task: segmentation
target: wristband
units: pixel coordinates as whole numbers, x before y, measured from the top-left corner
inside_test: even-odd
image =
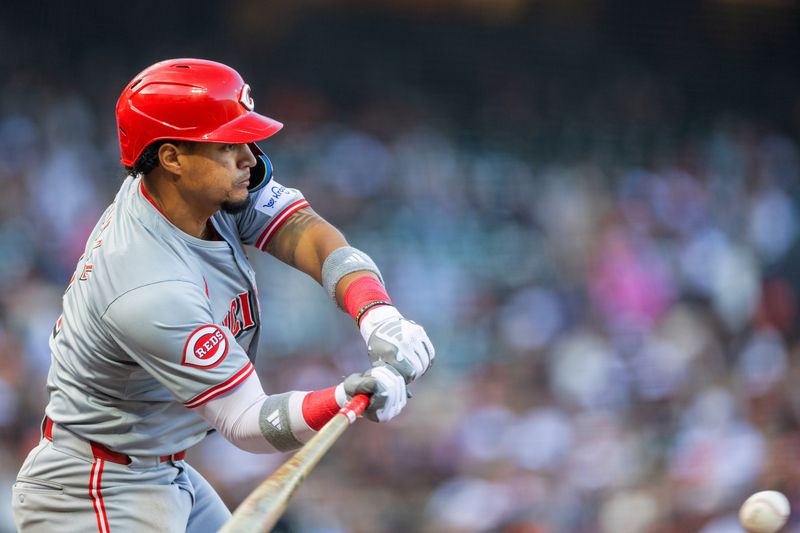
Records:
[[[325,389],[310,392],[303,398],[302,409],[303,416],[308,426],[315,431],[319,431],[331,418],[336,415],[341,407],[336,397],[337,387],[333,386]]]
[[[391,305],[392,302],[381,282],[373,277],[365,275],[351,282],[344,293],[343,304],[344,308],[358,323],[366,311],[378,305]]]
[[[357,326],[360,326],[361,317],[362,318],[366,312],[374,307],[384,305],[391,305],[391,303],[387,301],[375,301],[365,305],[359,310],[355,318]]]

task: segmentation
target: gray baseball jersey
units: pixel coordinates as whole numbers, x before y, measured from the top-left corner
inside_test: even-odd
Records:
[[[210,241],[193,238],[170,223],[148,196],[139,178],[128,177],[93,231],[63,299],[63,313],[55,325],[50,342],[52,361],[47,383],[50,399],[45,412],[51,419],[77,435],[129,455],[165,456],[185,449],[201,441],[212,427],[191,409],[233,389],[253,372],[260,327],[260,313],[254,273],[242,245],[252,245],[263,251],[282,222],[308,204],[299,191],[271,182],[250,196],[250,207],[238,214],[215,213],[210,222],[221,239]]]

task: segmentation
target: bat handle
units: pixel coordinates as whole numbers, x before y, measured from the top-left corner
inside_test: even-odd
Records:
[[[361,415],[368,405],[370,400],[369,396],[362,394],[356,394],[338,413],[345,415],[348,419],[350,424],[354,423],[357,417]]]

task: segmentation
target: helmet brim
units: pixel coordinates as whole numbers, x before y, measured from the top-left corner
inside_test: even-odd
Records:
[[[237,118],[202,136],[202,141],[227,143],[244,144],[262,140],[267,138],[278,132],[283,127],[282,123],[260,114],[254,112],[250,112]]]

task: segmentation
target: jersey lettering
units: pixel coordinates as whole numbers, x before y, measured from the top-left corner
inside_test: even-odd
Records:
[[[231,301],[227,318],[229,322],[229,327],[235,338],[242,330],[242,323],[238,318],[239,302],[237,298]]]
[[[108,213],[102,225],[99,233],[101,236],[96,239],[93,243],[85,264],[78,279],[82,281],[86,281],[89,279],[89,275],[93,270],[93,264],[89,260],[92,256],[92,252],[103,245],[103,240],[102,235],[112,222],[112,216],[115,208],[115,204],[112,204],[109,209]],[[66,290],[69,291],[75,281],[76,273],[74,273],[70,281]],[[83,260],[86,254],[82,254],[78,261],[78,263]]]
[[[115,205],[113,202],[110,207],[109,211],[101,227],[101,231],[105,230],[110,224],[111,224],[113,212],[114,214]]]
[[[62,329],[63,319],[63,314],[58,317],[58,318],[54,326],[52,333],[53,338],[55,338],[61,330]]]
[[[93,270],[93,266],[92,264],[87,262],[84,266],[82,273],[79,279],[82,281],[84,281],[88,280],[89,276],[89,275]]]
[[[198,328],[191,333],[185,344],[182,362],[183,365],[204,369],[214,368],[224,359],[229,350],[229,345],[225,336],[221,329],[217,325],[209,324]]]
[[[251,293],[248,291],[239,294],[231,301],[228,312],[223,320],[222,325],[228,328],[236,339],[243,333],[255,327],[256,323],[252,310],[251,299]]]
[[[256,326],[252,311],[250,296],[250,291],[238,294],[242,314],[243,328],[244,331],[251,329]]]

